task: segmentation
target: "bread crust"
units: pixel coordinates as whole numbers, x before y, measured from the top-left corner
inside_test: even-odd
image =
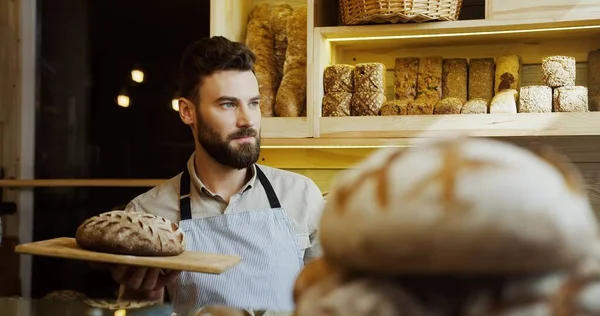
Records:
[[[126,255],[147,256],[174,256],[183,253],[185,249],[184,234],[178,225],[162,217],[144,212],[128,212],[116,210],[91,217],[84,221],[78,228],[76,234],[76,242],[82,248],[93,251]]]
[[[411,274],[504,274],[541,272],[568,267],[575,263],[589,252],[589,246],[598,239],[598,225],[581,177],[576,168],[565,168],[571,164],[540,156],[517,146],[492,140],[467,138],[425,144],[406,150],[389,148],[380,150],[354,168],[341,173],[333,183],[320,222],[320,232],[324,255],[328,261],[347,270],[396,276]]]
[[[251,49],[256,56],[255,71],[259,87],[259,92],[261,96],[260,106],[261,110],[262,117],[272,117],[274,114],[274,108],[276,92],[275,88],[278,84],[277,77],[277,63],[274,44],[274,36],[270,25],[271,7],[266,3],[255,5],[250,13],[247,28],[246,43],[249,49]]]
[[[286,26],[288,41],[284,64],[283,77],[276,95],[274,110],[275,115],[279,117],[297,117],[302,116],[306,109],[307,53],[307,6],[299,6],[292,11],[287,20]]]

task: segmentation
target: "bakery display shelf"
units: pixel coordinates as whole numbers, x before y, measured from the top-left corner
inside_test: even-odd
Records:
[[[310,82],[311,73],[313,33],[314,24],[315,8],[314,0],[210,0],[210,36],[224,36],[231,40],[247,43],[247,38],[249,15],[256,5],[267,4],[272,7],[276,5],[286,4],[295,9],[306,6],[307,18],[306,32],[307,38],[306,48],[307,66],[307,83]],[[263,139],[275,138],[305,138],[313,136],[314,126],[313,106],[306,106],[305,116],[295,117],[262,117],[262,135]],[[311,90],[307,88],[306,93],[306,100],[312,100]]]
[[[567,136],[600,135],[600,112],[555,112],[551,113],[484,114],[424,115],[384,116],[340,117],[320,117],[320,138],[355,138],[418,137],[420,138],[443,137],[453,134],[483,137],[538,136]]]
[[[262,138],[304,138],[312,136],[312,120],[306,117],[263,117],[261,120],[261,134]]]

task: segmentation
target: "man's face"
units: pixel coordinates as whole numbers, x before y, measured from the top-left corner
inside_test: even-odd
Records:
[[[200,144],[211,157],[221,164],[238,169],[247,168],[258,161],[260,150],[260,123],[261,115],[259,102],[260,98],[258,85],[255,75],[250,71],[222,71],[214,74],[204,79],[199,91],[200,97],[199,103],[196,107],[196,128],[197,138]]]

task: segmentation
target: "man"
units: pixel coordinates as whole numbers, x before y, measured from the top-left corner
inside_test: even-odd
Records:
[[[191,127],[195,142],[195,150],[182,173],[132,200],[125,210],[149,212],[179,223],[185,233],[187,250],[238,255],[242,258],[241,264],[220,275],[183,272],[170,272],[163,274],[160,270],[120,266],[112,269],[114,279],[121,284],[121,298],[159,300],[163,298],[165,285],[176,310],[189,311],[206,305],[223,305],[244,309],[293,311],[292,289],[294,281],[304,262],[320,255],[316,229],[324,200],[318,187],[308,178],[298,174],[256,164],[259,157],[261,112],[258,83],[253,71],[255,56],[245,45],[218,36],[194,42],[186,51],[181,62],[179,112],[182,121]]]

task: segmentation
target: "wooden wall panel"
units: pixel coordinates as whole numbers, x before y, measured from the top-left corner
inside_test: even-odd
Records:
[[[19,24],[20,0],[0,0],[0,7],[0,127],[0,167],[4,167],[4,177],[17,177],[19,163],[18,153],[19,149],[20,121],[20,67]],[[13,236],[17,235],[18,217],[14,215],[3,217],[4,234]],[[16,192],[3,190],[3,198],[10,201],[14,199]]]

